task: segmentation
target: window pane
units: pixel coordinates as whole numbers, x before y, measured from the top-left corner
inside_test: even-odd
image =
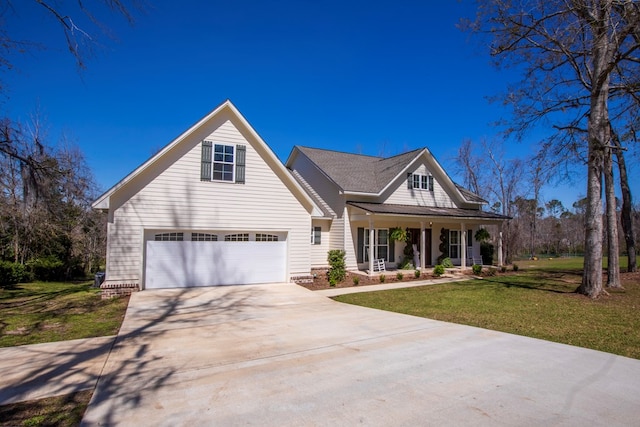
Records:
[[[388,230],[386,229],[381,229],[379,230],[378,231],[378,245],[387,245],[388,241]]]
[[[422,177],[421,175],[421,188],[424,189],[428,189],[428,177],[423,175]]]
[[[384,246],[378,246],[377,248],[378,250],[377,251],[376,258],[382,258],[386,260],[387,258],[388,249],[386,245]]]
[[[413,188],[420,188],[420,175],[414,174],[413,177]]]

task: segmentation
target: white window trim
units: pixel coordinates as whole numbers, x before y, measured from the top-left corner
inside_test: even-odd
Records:
[[[211,180],[217,182],[235,183],[236,179],[236,168],[237,152],[237,148],[235,144],[231,144],[217,143],[212,141],[211,156]],[[215,152],[216,146],[229,147],[233,148],[233,162],[217,161],[215,159]],[[219,179],[215,179],[215,167],[216,163],[223,164],[231,164],[231,180]]]
[[[322,241],[322,228],[319,226],[315,226],[311,227],[311,244],[314,245],[320,245]],[[319,237],[320,238],[316,239],[316,231],[320,232],[319,233]]]
[[[461,234],[460,230],[449,230],[449,252],[450,258],[457,259],[461,258]],[[451,256],[451,249],[455,247],[457,247],[457,256]],[[452,243],[453,239],[452,238],[455,234],[457,237],[457,243]]]
[[[374,259],[383,258],[386,260],[389,258],[389,232],[388,228],[374,228]],[[365,227],[364,231],[363,248],[363,262],[369,262],[369,229]],[[386,240],[386,244],[380,244],[379,242],[380,232],[384,231],[387,233]],[[387,256],[383,257],[379,256],[379,247],[386,247]]]

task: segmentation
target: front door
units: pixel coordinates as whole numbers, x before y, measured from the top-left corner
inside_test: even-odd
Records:
[[[431,243],[432,229],[425,229],[425,266],[429,266],[432,265],[431,250]],[[410,239],[409,244],[414,245],[414,243],[419,251],[421,247],[420,240],[420,228],[413,228],[408,231],[410,231]]]

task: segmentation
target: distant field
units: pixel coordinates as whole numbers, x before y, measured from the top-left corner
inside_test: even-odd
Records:
[[[584,261],[583,257],[545,257],[539,256],[537,260],[522,259],[512,262],[522,268],[539,269],[563,269],[582,270]],[[620,263],[621,269],[626,270],[628,264],[628,260],[627,256],[620,256]],[[607,257],[603,257],[603,268],[606,268],[607,264]]]

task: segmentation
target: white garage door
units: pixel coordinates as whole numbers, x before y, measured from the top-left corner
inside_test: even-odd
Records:
[[[147,241],[146,249],[145,289],[193,287],[202,286],[249,284],[280,282],[286,281],[286,241],[268,242],[247,241],[243,242],[224,241]]]

